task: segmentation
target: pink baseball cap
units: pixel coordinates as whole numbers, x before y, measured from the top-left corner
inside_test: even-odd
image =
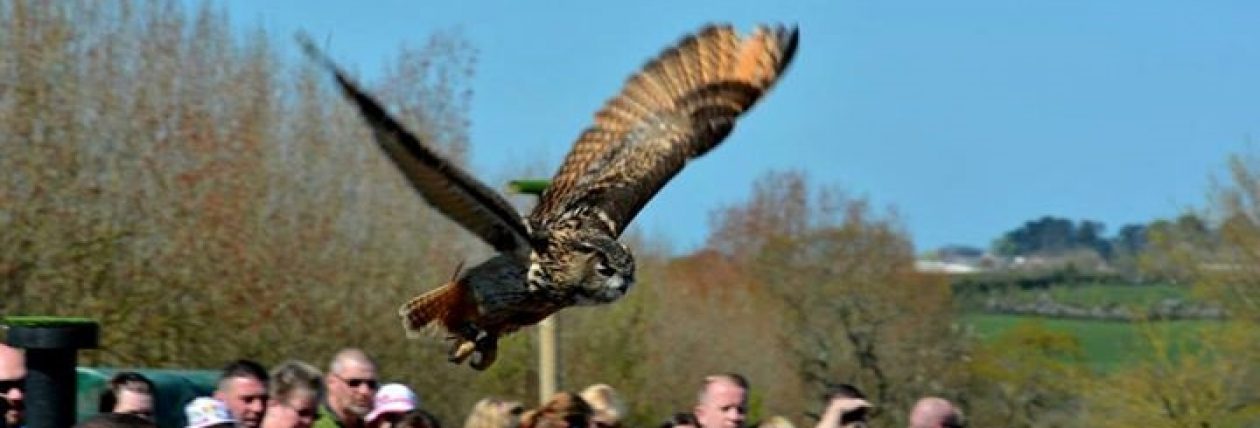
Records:
[[[417,395],[409,388],[403,384],[391,383],[382,386],[374,396],[374,405],[373,409],[365,418],[365,422],[371,422],[386,413],[403,413],[413,410],[418,407],[419,403]]]

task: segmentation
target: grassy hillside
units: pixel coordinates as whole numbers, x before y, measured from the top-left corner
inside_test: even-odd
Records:
[[[962,321],[971,327],[982,340],[995,338],[1022,322],[1038,322],[1048,329],[1073,335],[1079,340],[1085,356],[1086,364],[1098,371],[1109,372],[1121,367],[1148,359],[1150,352],[1143,334],[1154,334],[1169,338],[1171,343],[1178,346],[1191,345],[1196,332],[1219,325],[1218,321],[1172,321],[1148,323],[1138,323],[1042,318],[1025,316],[971,313],[963,316]],[[1099,290],[1103,293],[1116,292]]]

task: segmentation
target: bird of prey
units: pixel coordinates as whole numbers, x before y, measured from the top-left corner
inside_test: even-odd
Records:
[[[445,334],[453,342],[447,357],[456,364],[469,360],[474,369],[483,370],[495,362],[498,337],[536,323],[566,306],[611,303],[625,294],[635,281],[635,264],[630,250],[617,239],[647,202],[691,160],[716,147],[731,131],[737,119],[771,89],[792,61],[799,40],[796,27],[759,26],[749,34],[741,34],[729,25],[709,25],[685,37],[650,61],[624,83],[623,89],[596,113],[593,124],[582,131],[535,208],[524,218],[499,194],[429,148],[403,126],[308,40],[302,39],[305,51],[329,69],[343,93],[356,107],[374,133],[375,140],[427,203],[497,250],[495,257],[456,275],[452,280],[407,302],[399,311],[409,334],[427,330]]]

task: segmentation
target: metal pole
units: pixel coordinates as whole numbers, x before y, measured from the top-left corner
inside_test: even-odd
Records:
[[[539,362],[538,371],[539,403],[544,403],[557,391],[559,382],[559,367],[557,323],[556,313],[544,319],[538,324]],[[546,180],[514,180],[509,183],[509,188],[513,193],[540,195],[549,186],[550,182]]]

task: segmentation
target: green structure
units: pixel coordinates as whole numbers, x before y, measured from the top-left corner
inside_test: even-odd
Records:
[[[550,180],[546,179],[521,179],[519,180],[514,180],[509,182],[509,191],[513,193],[540,195],[550,186]]]
[[[150,379],[156,385],[155,402],[155,416],[160,427],[186,427],[183,411],[183,406],[194,398],[212,395],[219,374],[218,370],[138,369],[78,367],[76,371],[77,379],[77,420],[81,421],[98,413],[100,397],[111,377],[118,372],[131,371],[139,373]]]

